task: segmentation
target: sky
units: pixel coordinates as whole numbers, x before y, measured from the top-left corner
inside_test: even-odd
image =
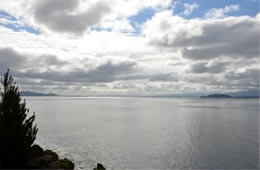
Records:
[[[4,74],[8,68],[18,84],[21,90],[27,90],[46,93],[50,92],[67,95],[166,95],[171,94],[215,92],[230,92],[251,90],[259,88],[259,35],[260,17],[258,0],[146,0],[34,0],[0,0],[0,75]]]

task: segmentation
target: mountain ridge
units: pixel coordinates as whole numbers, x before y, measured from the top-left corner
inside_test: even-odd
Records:
[[[20,94],[22,96],[60,96],[58,94],[52,93],[43,93],[28,91],[21,91]]]

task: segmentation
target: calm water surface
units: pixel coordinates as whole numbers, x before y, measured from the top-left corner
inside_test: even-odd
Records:
[[[27,104],[31,112],[36,111],[36,119],[39,129],[37,142],[44,147],[54,149],[63,157],[68,157],[76,163],[76,169],[92,169],[98,161],[110,169],[259,169],[259,99],[193,99],[159,98],[82,98],[56,97],[27,97]]]

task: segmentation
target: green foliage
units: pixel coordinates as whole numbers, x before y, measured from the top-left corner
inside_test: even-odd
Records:
[[[43,152],[47,155],[51,155],[53,158],[52,162],[53,161],[55,161],[59,159],[59,157],[57,153],[51,150],[48,149]]]
[[[74,165],[72,161],[71,161],[66,158],[62,159],[61,159],[56,162],[59,164],[60,168],[61,167],[64,169],[74,169]]]
[[[0,91],[1,95],[0,108],[0,168],[25,168],[26,163],[29,158],[30,153],[30,148],[34,142],[36,138],[37,131],[38,131],[37,127],[33,123],[35,119],[35,114],[27,118],[28,108],[27,110],[25,101],[22,102],[21,99],[18,87],[14,82],[13,84],[13,78],[9,74],[9,69],[1,80],[1,83],[3,87],[3,91]]]

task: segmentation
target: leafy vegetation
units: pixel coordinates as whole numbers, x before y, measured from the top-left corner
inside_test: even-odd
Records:
[[[51,155],[53,157],[52,161],[55,161],[59,159],[59,157],[57,153],[51,150],[48,149],[43,152],[47,155]]]

